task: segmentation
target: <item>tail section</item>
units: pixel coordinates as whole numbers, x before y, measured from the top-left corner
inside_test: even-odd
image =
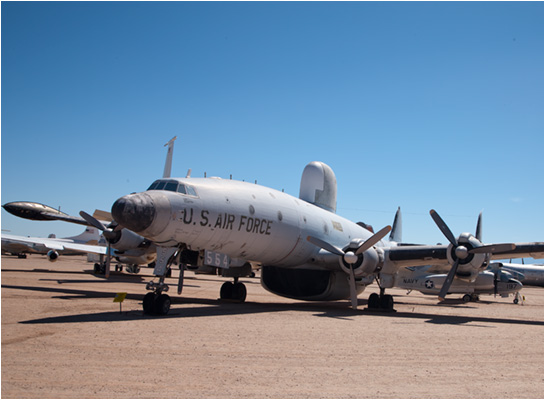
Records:
[[[389,238],[389,240],[393,242],[400,243],[402,242],[402,217],[400,207],[398,207],[398,209],[395,215],[394,221],[392,225],[392,229]]]
[[[101,232],[97,228],[93,227],[86,227],[84,232],[79,235],[70,237],[62,238],[74,241],[74,243],[84,244],[97,245],[99,241],[101,236]]]
[[[174,142],[177,138],[177,135],[170,140],[170,141],[165,144],[165,146],[168,146],[167,154],[164,171],[163,176],[163,178],[170,178],[171,176],[171,170],[172,162],[173,150]]]

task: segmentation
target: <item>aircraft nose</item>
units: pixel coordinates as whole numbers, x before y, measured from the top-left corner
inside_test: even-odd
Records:
[[[152,198],[148,195],[144,193],[140,193],[136,194],[132,194],[121,197],[113,204],[111,212],[114,220],[124,227],[135,232],[143,232],[151,226],[154,220],[156,213],[156,208]]]

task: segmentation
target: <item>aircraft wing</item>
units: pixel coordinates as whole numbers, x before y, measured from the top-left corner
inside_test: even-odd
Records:
[[[544,242],[532,242],[530,243],[515,243],[516,247],[515,249],[509,252],[500,253],[496,253],[491,256],[491,260],[495,260],[513,258],[523,258],[530,257],[536,259],[542,259],[544,256]]]
[[[60,251],[67,250],[71,250],[97,254],[107,254],[107,247],[103,246],[95,245],[80,244],[61,240],[52,238],[48,238],[28,237],[4,234],[2,234],[2,238],[10,241],[34,245],[41,245],[52,250]]]
[[[402,267],[430,265],[448,265],[447,254],[448,245],[421,246],[419,245],[403,245],[389,248],[385,252],[388,259],[398,267]],[[533,243],[515,243],[516,248],[508,252],[500,252],[491,254],[491,259],[496,260],[512,258],[521,258],[530,257],[536,259],[540,259],[544,257],[544,242],[535,242]]]
[[[418,245],[414,246],[410,245],[411,246],[399,246],[390,248],[386,250],[386,255],[390,261],[394,263],[398,267],[402,267],[432,265],[439,265],[443,264],[448,265],[447,254],[448,245],[433,245],[435,246]]]

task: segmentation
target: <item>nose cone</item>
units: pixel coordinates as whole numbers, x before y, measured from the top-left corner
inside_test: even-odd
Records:
[[[139,193],[137,194],[133,194],[122,197],[113,204],[111,212],[114,220],[124,227],[135,232],[142,232],[149,228],[153,222],[156,214],[156,209],[153,201],[151,197],[144,193]]]

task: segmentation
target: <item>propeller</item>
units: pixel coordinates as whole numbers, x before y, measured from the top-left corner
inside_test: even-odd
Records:
[[[107,228],[98,220],[84,211],[80,211],[80,215],[87,223],[103,232],[103,234],[107,241],[107,255],[105,269],[105,277],[108,278],[110,273],[111,251],[111,241],[115,241],[118,237],[119,233],[118,232],[123,228],[119,225],[117,225],[113,228]]]
[[[351,250],[346,252],[335,246],[316,237],[308,236],[307,240],[314,245],[339,256],[351,267],[348,270],[350,291],[351,303],[353,309],[357,309],[357,294],[354,269],[353,266],[358,262],[358,256],[368,250],[376,244],[390,232],[392,226],[386,226],[368,239],[354,251]]]
[[[482,212],[480,213],[477,224],[475,238],[482,246],[476,247],[469,246],[469,248],[463,243],[456,239],[452,232],[444,221],[435,210],[429,210],[432,218],[443,234],[452,245],[454,249],[454,263],[449,271],[438,296],[440,301],[444,301],[446,295],[451,285],[457,270],[461,262],[465,260],[473,254],[482,254],[508,252],[513,250],[517,247],[512,243],[498,244],[482,245]]]

